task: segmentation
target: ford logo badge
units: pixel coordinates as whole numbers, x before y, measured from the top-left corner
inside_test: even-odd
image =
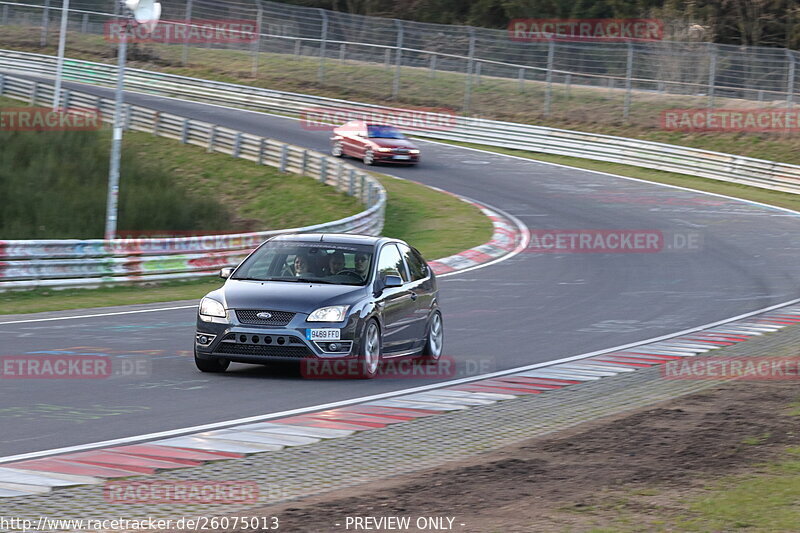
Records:
[[[256,315],[259,319],[267,320],[271,318],[272,318],[272,314],[267,312],[261,312]]]

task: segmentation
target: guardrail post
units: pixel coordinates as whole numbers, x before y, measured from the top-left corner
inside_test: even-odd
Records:
[[[37,102],[37,98],[39,87],[39,83],[37,82],[33,82],[33,86],[31,96],[30,105],[32,106],[36,106]]]
[[[551,112],[552,98],[552,82],[555,47],[555,41],[550,37],[548,48],[546,80],[546,87],[544,107],[544,115],[549,116]]]
[[[129,131],[131,127],[131,123],[133,111],[132,104],[126,104],[125,109],[125,113],[123,125],[124,131]]]
[[[787,75],[787,107],[792,108],[794,103],[795,80],[796,72],[796,60],[793,51],[787,49],[785,52],[789,60],[789,69]]]
[[[320,83],[324,83],[325,77],[325,63],[327,51],[328,27],[328,16],[324,9],[319,9],[321,16],[321,27],[320,50],[320,63],[318,69],[318,80]]]
[[[360,183],[361,198],[364,202],[365,184],[366,180],[366,176],[363,174],[361,174]]]
[[[43,47],[47,46],[48,42],[48,30],[50,14],[50,0],[45,0],[42,15],[40,43],[40,46]]]
[[[395,19],[394,22],[397,29],[396,54],[395,74],[393,82],[392,99],[395,100],[398,98],[400,89],[400,82],[402,63],[403,54],[404,28],[401,21]]]
[[[571,95],[571,74],[566,74],[565,79],[565,95],[567,99],[570,99]]]
[[[262,138],[260,140],[259,146],[259,150],[257,162],[258,165],[263,165],[264,163],[265,154],[266,148],[266,139]]]
[[[340,163],[338,166],[335,188],[340,191],[342,191],[343,187],[343,182],[344,176],[343,178],[344,170],[344,165]]]
[[[339,59],[341,64],[345,64],[346,62],[346,44],[341,44],[340,46],[339,55]]]
[[[391,50],[387,48],[388,49],[385,49],[384,57],[385,55],[384,62],[385,68],[387,71],[390,70],[391,66]]]
[[[469,43],[468,60],[466,78],[465,96],[463,110],[465,115],[469,116],[471,108],[472,90],[472,75],[476,41],[474,28],[469,28],[470,37],[469,38]]]
[[[632,76],[634,53],[633,43],[628,40],[627,45],[626,81],[623,111],[623,120],[626,125],[629,121],[632,93]]]
[[[305,149],[302,153],[301,171],[300,174],[302,175],[306,175],[308,163],[308,151],[306,150]]]
[[[237,132],[234,139],[234,144],[232,156],[235,158],[239,158],[241,152],[242,134],[241,132]]]
[[[81,27],[81,33],[85,34],[88,33],[88,14],[84,13],[82,16]]]
[[[213,152],[214,150],[215,143],[216,141],[217,129],[216,125],[213,125],[210,132],[209,141],[207,149],[207,152]]]
[[[282,147],[279,170],[282,172],[287,172],[288,156],[288,149],[290,148],[285,143]]]
[[[2,25],[7,25],[8,23],[8,18],[9,6],[7,5],[3,5],[2,10]]]
[[[253,45],[252,52],[252,77],[257,78],[260,49],[262,27],[263,15],[263,9],[259,1],[256,22],[256,30],[257,32],[256,39]]]
[[[476,87],[481,85],[481,76],[482,64],[481,62],[477,62],[475,66],[475,85]]]
[[[152,131],[153,135],[158,135],[159,128],[160,124],[161,116],[160,112],[156,111],[154,115],[154,120],[153,129]]]
[[[430,61],[430,77],[432,78],[436,78],[437,74],[437,57],[439,57],[435,54],[431,54]]]
[[[717,60],[716,47],[712,47],[709,60],[708,89],[708,101],[707,108],[715,108],[715,82],[717,67]]]
[[[524,68],[520,68],[518,72],[518,76],[519,90],[520,92],[524,92],[525,88],[525,70]]]
[[[0,96],[2,96],[4,92],[5,88],[5,78],[4,74],[0,73]]]
[[[355,187],[355,169],[350,169],[349,176],[348,189],[348,193],[349,197],[354,195]]]
[[[64,109],[68,109],[69,107],[70,100],[71,96],[71,91],[68,89],[64,89],[63,92],[63,97],[62,99],[63,103],[62,108]]]
[[[302,41],[298,38],[295,42],[294,54],[295,56],[299,56],[301,55],[301,51]]]
[[[189,46],[189,25],[192,17],[193,5],[193,0],[187,0],[186,9],[185,7],[184,26],[185,36],[182,50],[181,65],[186,66],[188,62]]]
[[[189,125],[189,119],[185,118],[183,121],[181,135],[181,142],[182,144],[186,144],[188,139]]]
[[[327,182],[328,166],[328,158],[324,156],[320,158],[320,175],[319,179],[320,183],[324,184]]]

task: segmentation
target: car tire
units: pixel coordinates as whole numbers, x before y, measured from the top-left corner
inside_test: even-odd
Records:
[[[435,311],[428,325],[428,333],[426,337],[425,345],[421,354],[421,361],[429,363],[434,363],[438,362],[442,355],[444,338],[443,322],[440,311]]]
[[[363,163],[368,166],[371,166],[375,164],[375,155],[373,150],[367,150],[364,155],[363,159]]]
[[[376,320],[371,319],[365,327],[361,342],[361,349],[358,358],[358,378],[363,379],[373,379],[377,374],[381,363],[382,347],[380,329]]]
[[[339,141],[332,143],[331,151],[331,155],[335,157],[340,158],[344,157],[344,152],[342,143]]]
[[[228,368],[230,364],[230,360],[216,358],[208,359],[202,359],[198,357],[196,350],[195,349],[194,359],[197,367],[201,372],[208,373],[224,373]]]

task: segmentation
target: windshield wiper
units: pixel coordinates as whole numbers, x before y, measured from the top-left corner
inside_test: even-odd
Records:
[[[313,283],[320,284],[335,284],[334,282],[323,280],[316,280],[308,278],[294,278],[299,282],[305,282],[315,284]]]

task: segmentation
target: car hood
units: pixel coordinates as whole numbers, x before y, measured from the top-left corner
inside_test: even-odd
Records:
[[[352,305],[366,294],[366,287],[287,282],[264,282],[237,280],[229,279],[221,291],[226,309],[237,309],[276,310],[308,314],[321,307],[332,305]]]
[[[370,138],[369,141],[375,144],[380,147],[389,148],[398,148],[417,149],[417,146],[412,142],[406,139],[399,139],[377,138]]]

